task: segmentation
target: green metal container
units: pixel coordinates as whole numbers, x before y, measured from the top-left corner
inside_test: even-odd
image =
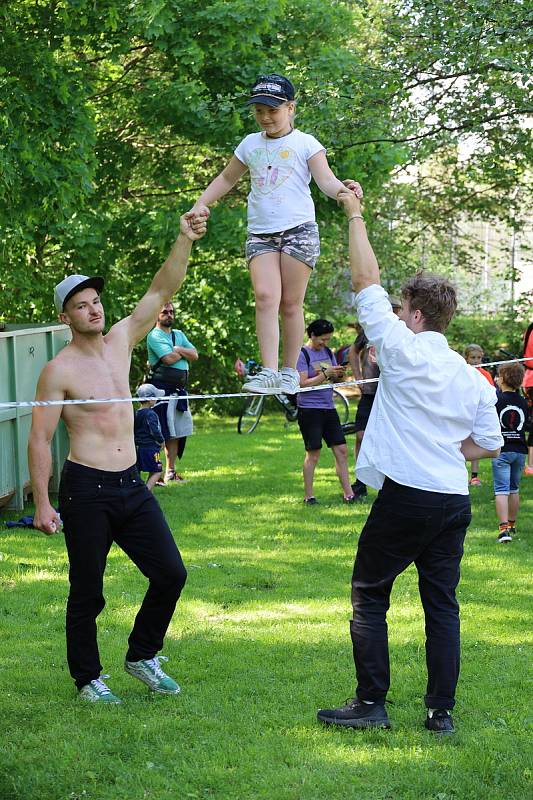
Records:
[[[0,334],[0,402],[23,401],[34,401],[37,382],[42,369],[71,339],[70,328],[61,324],[51,325],[8,325]],[[31,425],[31,407],[15,408],[0,408],[0,504],[23,511],[25,499],[30,489],[30,483],[27,453],[28,437]],[[68,434],[61,420],[52,443],[52,474],[50,480],[50,490],[53,494],[58,491],[61,468],[69,450]]]

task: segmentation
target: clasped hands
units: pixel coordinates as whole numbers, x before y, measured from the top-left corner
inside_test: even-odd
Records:
[[[360,212],[360,201],[363,196],[363,191],[360,184],[352,179],[347,179],[343,181],[344,187],[339,190],[336,196],[337,203],[343,206],[347,214],[356,213]],[[186,221],[192,232],[202,231],[199,235],[194,238],[201,238],[204,234],[207,228],[207,220],[210,215],[210,209],[204,204],[195,204],[191,210],[184,214],[182,219]]]

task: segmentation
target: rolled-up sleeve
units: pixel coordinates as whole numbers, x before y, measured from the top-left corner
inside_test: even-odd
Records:
[[[355,299],[358,319],[369,341],[374,345],[381,369],[387,365],[387,353],[399,349],[407,349],[414,340],[415,334],[409,330],[393,311],[387,293],[380,284],[372,284],[358,293]]]
[[[473,441],[479,446],[487,450],[492,451],[502,447],[504,443],[499,420],[496,408],[496,390],[482,378],[486,385],[483,386],[471,436]]]

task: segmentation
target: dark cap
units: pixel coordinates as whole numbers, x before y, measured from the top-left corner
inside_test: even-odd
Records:
[[[94,288],[100,295],[104,286],[104,278],[97,276],[90,277],[83,275],[70,275],[56,285],[54,293],[54,300],[56,308],[59,313],[63,312],[66,303],[73,295],[87,288]]]
[[[293,101],[295,97],[295,90],[293,84],[286,78],[278,74],[260,75],[256,80],[252,89],[250,98],[246,101],[246,105],[259,103],[276,108],[288,101]]]

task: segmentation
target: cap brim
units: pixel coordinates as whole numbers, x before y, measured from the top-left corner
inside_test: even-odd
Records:
[[[262,95],[257,95],[248,99],[245,104],[247,106],[253,104],[259,104],[266,105],[271,107],[276,108],[286,102],[290,102],[286,99],[282,98],[276,98],[269,95],[268,96]]]
[[[98,276],[94,276],[80,283],[69,292],[65,297],[63,301],[63,310],[67,302],[72,297],[77,293],[87,288],[93,288],[100,294],[103,290],[105,281],[103,277]]]

